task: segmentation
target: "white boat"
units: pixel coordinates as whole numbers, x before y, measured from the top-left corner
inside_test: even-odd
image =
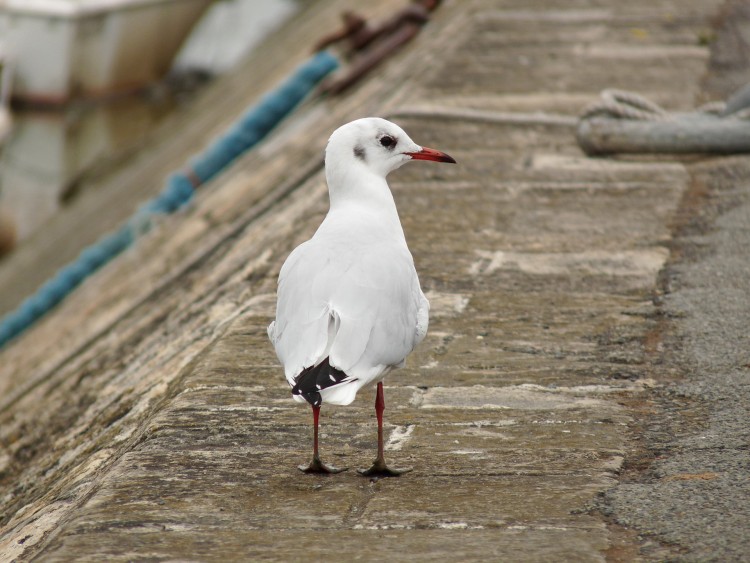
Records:
[[[181,72],[199,71],[210,74],[219,74],[229,71],[264,39],[277,29],[301,7],[296,0],[223,0],[215,3],[197,25],[175,58],[173,70]]]
[[[37,103],[63,103],[74,97],[99,97],[136,89],[161,78],[168,70],[175,55],[193,26],[213,0],[0,0],[0,35],[14,67],[13,97]]]

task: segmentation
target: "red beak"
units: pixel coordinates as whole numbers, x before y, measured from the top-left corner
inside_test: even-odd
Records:
[[[434,149],[423,147],[421,151],[410,153],[403,153],[415,160],[424,160],[448,163],[456,163],[455,159],[443,152]]]

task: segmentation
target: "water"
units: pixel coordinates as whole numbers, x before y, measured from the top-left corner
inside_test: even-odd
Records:
[[[156,101],[143,96],[135,96],[113,102],[86,106],[79,104],[55,111],[15,111],[13,129],[3,148],[0,158],[0,206],[13,217],[17,241],[22,241],[39,229],[63,206],[74,199],[78,192],[86,188],[88,179],[107,168],[133,151],[147,134],[172,110],[174,104],[168,101]]]

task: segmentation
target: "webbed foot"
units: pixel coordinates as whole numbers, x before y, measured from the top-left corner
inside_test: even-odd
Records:
[[[388,467],[383,459],[376,459],[373,464],[369,469],[359,469],[358,473],[367,477],[397,477],[413,470],[413,468],[400,468],[402,469]]]
[[[303,472],[309,474],[336,474],[347,470],[349,468],[338,468],[322,463],[319,457],[314,456],[311,462],[307,465],[302,465],[298,466],[298,469]]]

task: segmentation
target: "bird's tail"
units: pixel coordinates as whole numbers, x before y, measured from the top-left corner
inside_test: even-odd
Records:
[[[330,365],[328,356],[323,361],[316,365],[303,369],[301,373],[295,378],[295,384],[292,390],[293,395],[297,395],[302,397],[313,406],[320,406],[322,399],[320,391],[343,382],[349,378],[346,373]]]

